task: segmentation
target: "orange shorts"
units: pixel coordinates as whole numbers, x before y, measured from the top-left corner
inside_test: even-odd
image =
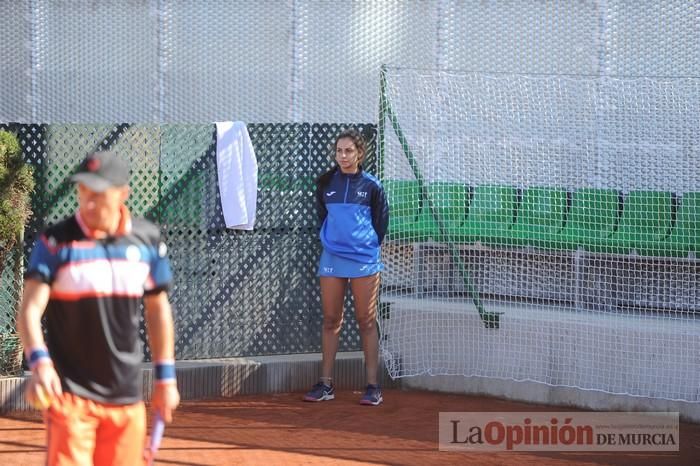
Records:
[[[105,465],[118,466],[139,466],[144,464],[143,456],[146,438],[146,415],[144,402],[127,405],[111,405],[90,400],[65,392],[59,399],[54,399],[51,408],[46,411],[45,418],[47,433],[47,464],[51,466]]]

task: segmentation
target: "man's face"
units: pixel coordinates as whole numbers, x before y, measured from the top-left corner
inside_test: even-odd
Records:
[[[120,219],[120,211],[121,205],[128,199],[129,190],[128,186],[114,187],[109,188],[102,192],[97,192],[93,191],[83,184],[79,182],[77,186],[78,192],[78,196],[79,208],[82,219],[89,228],[94,230],[98,230],[109,233],[113,233]]]

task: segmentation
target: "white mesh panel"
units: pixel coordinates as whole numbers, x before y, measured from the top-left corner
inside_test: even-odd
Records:
[[[700,294],[696,291],[700,268],[700,178],[691,161],[700,159],[700,134],[696,116],[700,111],[700,78],[635,78],[473,73],[388,67],[380,123],[383,134],[383,181],[390,203],[390,224],[382,256],[387,265],[383,275],[382,354],[393,377],[424,375],[463,375],[521,380],[614,393],[697,402],[700,367],[696,356],[700,350]]]
[[[398,1],[354,0],[267,2],[172,2],[153,0],[135,2],[27,0],[7,3],[2,23],[2,56],[9,78],[0,83],[0,121],[105,123],[124,122],[204,123],[235,118],[249,122],[367,122],[376,120],[380,65],[477,71],[577,75],[700,76],[700,7],[697,2],[678,0],[630,2],[615,0],[575,2],[465,2],[454,0]]]
[[[164,120],[170,122],[204,122],[238,120],[249,122],[282,122],[290,120],[290,74],[291,70],[290,49],[293,19],[290,2],[234,2],[219,0],[204,2],[165,2],[162,15],[162,56]]]
[[[31,45],[28,39],[32,37],[27,5],[19,2],[3,2],[2,7],[3,11],[0,15],[0,53],[3,65],[2,77],[0,81],[0,121],[31,121],[33,117],[30,96],[32,95],[31,56]]]
[[[35,122],[135,122],[158,121],[158,76],[157,13],[148,3],[134,2],[105,2],[97,4],[91,1],[61,2],[38,0],[32,3],[31,17],[35,25],[32,43],[34,48],[36,89],[32,100],[36,108]]]

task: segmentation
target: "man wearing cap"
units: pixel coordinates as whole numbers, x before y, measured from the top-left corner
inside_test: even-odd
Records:
[[[98,152],[87,156],[71,179],[76,183],[79,207],[74,215],[47,229],[36,241],[25,276],[24,292],[17,323],[32,375],[25,388],[26,400],[45,411],[47,434],[47,465],[142,465],[146,434],[146,418],[142,395],[141,363],[143,355],[139,336],[140,306],[142,302],[154,367],[155,384],[152,400],[154,410],[167,422],[171,421],[173,411],[179,403],[179,394],[175,382],[173,320],[167,293],[172,277],[165,246],[160,240],[159,229],[148,221],[132,218],[124,204],[129,194],[129,168],[125,161],[111,152]],[[41,319],[46,313],[46,343],[42,334]]]

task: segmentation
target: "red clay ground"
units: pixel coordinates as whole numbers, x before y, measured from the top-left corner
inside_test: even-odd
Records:
[[[164,439],[156,465],[330,465],[389,464],[422,466],[431,464],[502,465],[700,465],[700,425],[680,423],[680,453],[580,453],[560,452],[538,453],[469,453],[439,452],[438,447],[438,412],[443,411],[572,411],[545,406],[510,402],[495,399],[414,391],[386,390],[384,404],[379,407],[365,407],[358,404],[360,393],[339,392],[335,401],[316,403],[302,403],[300,393],[259,396],[243,396],[233,399],[185,402],[177,412],[174,423],[166,428]],[[0,465],[41,465],[44,460],[43,449],[44,433],[40,415],[36,413],[16,413],[0,418]]]

